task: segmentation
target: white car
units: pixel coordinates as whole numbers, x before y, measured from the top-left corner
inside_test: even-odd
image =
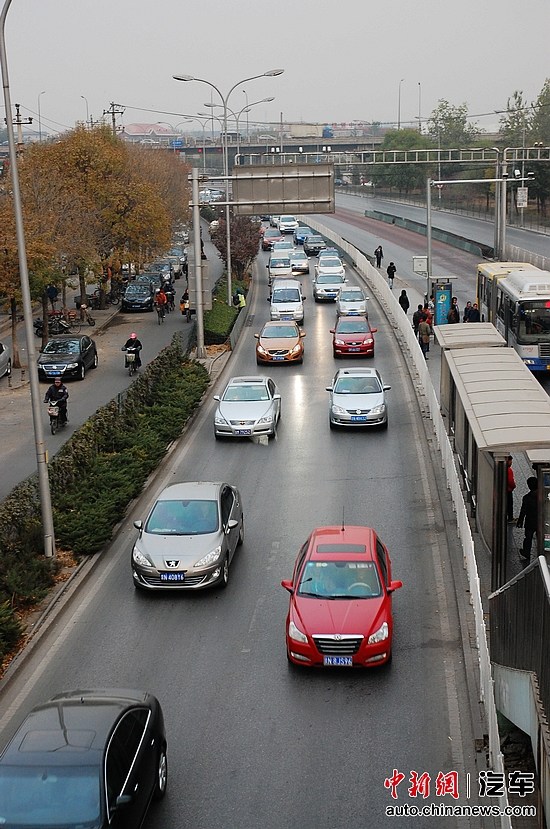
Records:
[[[272,248],[272,252],[282,252],[284,251],[287,255],[294,251],[294,247],[293,243],[289,240],[284,240],[282,241],[274,242]]]
[[[293,233],[298,226],[298,222],[294,215],[283,215],[279,217],[278,227],[281,233]]]
[[[214,432],[216,439],[227,437],[247,437],[265,435],[274,438],[281,413],[281,396],[273,380],[266,376],[242,376],[231,378],[221,396],[217,395],[213,398],[219,402],[214,419]]]
[[[12,368],[11,354],[7,345],[0,342],[0,378],[4,376],[10,377]]]
[[[300,274],[304,273],[309,274],[310,270],[309,259],[303,250],[297,250],[290,253],[290,257],[292,270],[293,273]]]
[[[385,430],[388,425],[388,415],[385,394],[391,387],[384,384],[379,372],[374,368],[343,368],[336,373],[333,379],[332,385],[325,389],[330,393],[329,412],[329,424],[331,429],[341,426],[359,427],[378,426]]]
[[[337,316],[368,316],[368,307],[367,302],[369,298],[365,294],[361,287],[350,286],[341,290],[336,302],[336,310]]]
[[[343,277],[345,274],[345,266],[338,257],[322,257],[318,262],[315,269],[317,275],[324,275],[339,276]]]

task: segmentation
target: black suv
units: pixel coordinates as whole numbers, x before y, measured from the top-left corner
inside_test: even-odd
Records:
[[[146,692],[134,690],[97,689],[66,692],[33,709],[0,756],[0,823],[32,829],[47,827],[110,829],[137,829],[141,826],[151,800],[164,798],[167,784],[166,738],[162,711],[158,699]]]

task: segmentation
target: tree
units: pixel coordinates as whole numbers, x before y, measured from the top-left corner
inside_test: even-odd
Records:
[[[533,113],[531,121],[531,136],[533,142],[538,141],[546,147],[550,145],[550,78],[546,80],[533,106]],[[537,199],[538,208],[541,214],[545,216],[548,197],[550,190],[550,158],[548,162],[538,162],[532,166],[535,176],[534,183],[530,186]]]
[[[241,282],[249,270],[258,253],[260,240],[258,224],[247,216],[232,216],[230,220],[231,240],[231,249],[232,271]],[[226,221],[220,218],[220,223],[215,235],[215,244],[218,249],[220,257],[224,262],[227,269],[227,244]]]
[[[373,167],[372,179],[376,184],[396,188],[401,193],[425,187],[425,182],[429,172],[428,168],[424,165],[409,163],[393,163],[385,165],[377,165]],[[387,131],[381,146],[383,151],[394,150],[428,149],[434,145],[428,136],[420,134],[417,130],[409,129]],[[396,161],[399,162],[399,153],[396,153]]]
[[[437,107],[433,111],[428,121],[428,134],[436,146],[444,148],[460,148],[473,146],[479,134],[479,130],[474,125],[467,122],[468,109],[466,103],[456,106],[451,105],[447,100],[440,99]]]
[[[527,103],[523,97],[523,92],[515,90],[512,97],[508,99],[506,113],[501,116],[500,121],[500,134],[503,145],[509,147],[522,147],[529,141],[528,137],[531,129],[531,108]]]

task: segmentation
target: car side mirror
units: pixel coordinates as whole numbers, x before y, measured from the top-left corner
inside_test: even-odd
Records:
[[[133,799],[131,795],[127,794],[123,795],[119,795],[116,800],[115,807],[117,810],[121,807],[127,806],[132,803]]]
[[[294,592],[294,588],[291,580],[282,580],[281,582],[281,586],[286,589],[289,593],[293,594]]]
[[[271,297],[268,297],[267,300],[269,302],[271,302]]]
[[[335,333],[335,329],[330,329],[329,332],[334,334]]]
[[[391,386],[389,385],[384,385],[383,388],[384,391],[390,390],[391,388]]]
[[[259,333],[255,333],[254,336],[257,339],[261,338],[260,337]]]
[[[214,400],[219,401],[220,401],[221,398],[220,395],[214,395],[213,398]]]
[[[371,328],[371,333],[377,333],[378,329],[376,328]]]
[[[141,531],[143,527],[143,523],[142,520],[137,520],[133,522],[134,527],[140,531]]]
[[[332,387],[326,387],[326,391],[331,392],[333,390]]]
[[[301,301],[306,301],[307,297],[306,298],[303,294],[301,298],[303,300]]]
[[[226,531],[227,533],[238,526],[238,521],[234,519],[230,519],[228,522]]]
[[[403,586],[403,582],[400,580],[393,580],[388,587],[387,590],[388,593],[391,593],[400,588]]]
[[[302,330],[300,330],[300,338],[304,338],[306,336],[306,332]]]

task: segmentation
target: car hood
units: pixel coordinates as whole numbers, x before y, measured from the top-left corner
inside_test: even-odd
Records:
[[[332,403],[341,407],[347,410],[370,410],[384,403],[384,395],[381,393],[372,393],[368,394],[332,394]]]
[[[335,599],[331,600],[302,597],[296,597],[294,603],[294,611],[297,618],[302,624],[302,629],[311,635],[350,634],[362,634],[366,637],[382,623],[384,615],[384,605],[386,600],[383,596],[378,598],[360,599]]]
[[[273,302],[272,307],[281,313],[285,313],[286,312],[291,313],[298,309],[302,306],[302,300],[289,301],[281,302]]]
[[[61,352],[54,354],[41,354],[38,359],[38,363],[41,365],[52,364],[64,364],[72,362],[78,362],[81,356],[80,353],[72,353],[68,352]]]
[[[262,417],[268,414],[271,409],[272,401],[261,401],[245,402],[237,401],[233,402],[227,401],[219,401],[218,410],[224,419],[232,421],[239,420],[252,420],[256,421]]]
[[[221,533],[216,532],[211,534],[191,535],[156,535],[143,533],[136,543],[136,547],[149,558],[157,569],[166,569],[165,560],[179,561],[177,567],[170,567],[170,570],[183,570],[191,567],[205,555],[216,548],[221,542],[223,537]]]
[[[339,304],[339,308],[348,312],[355,311],[359,313],[366,313],[367,307],[367,302],[359,300],[357,301],[346,301],[340,299]]]
[[[317,280],[315,280],[315,285],[317,289],[322,290],[341,290],[345,283],[340,279],[336,278],[333,280],[320,282]]]
[[[339,331],[335,333],[335,338],[342,340],[345,342],[354,342],[360,340],[370,339],[374,340],[374,335],[370,332],[366,331],[350,332],[339,332]]]
[[[300,338],[290,338],[260,338],[259,343],[266,350],[290,350],[298,344]]]

